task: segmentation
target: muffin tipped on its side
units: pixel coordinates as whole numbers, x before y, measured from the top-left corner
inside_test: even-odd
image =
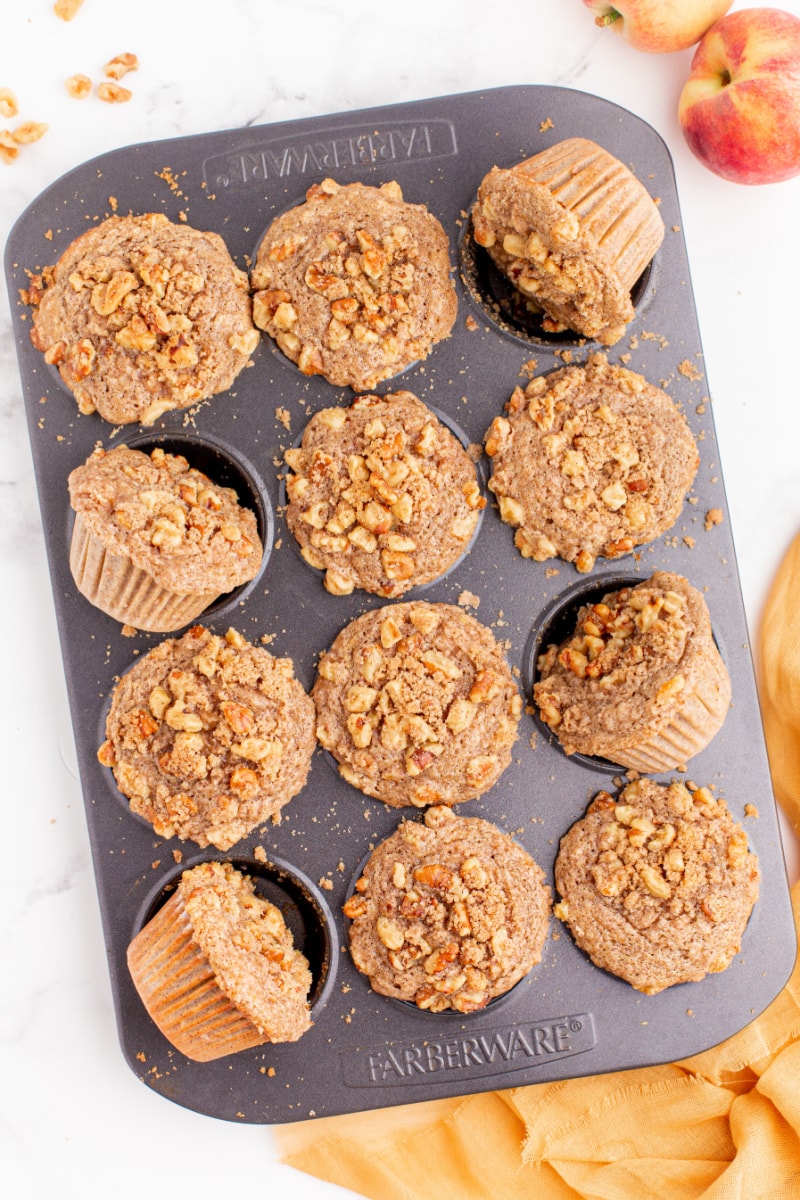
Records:
[[[188,463],[184,457],[156,448],[149,454],[120,445],[107,452],[99,448],[69,475],[70,501],[76,514],[70,549],[70,566],[77,588],[94,606],[123,623],[147,631],[172,632],[195,620],[215,599],[257,576],[264,554],[254,512],[241,506],[234,490],[218,485]]]
[[[183,872],[174,894],[137,935],[128,948],[128,964],[136,989],[152,1020],[176,1049],[195,1061],[205,1062],[266,1043],[295,1042],[312,1026],[308,999],[312,978],[306,958],[294,947],[292,937],[278,908],[256,893],[253,879],[226,862],[208,861]]]
[[[645,774],[679,768],[707,746],[724,724],[731,698],[731,681],[713,636],[709,612],[702,594],[679,575],[657,571],[646,581],[604,595],[598,603],[586,603],[577,614],[575,632],[559,645],[549,645],[539,658],[534,697],[542,720],[552,729],[567,754],[578,753],[598,757]]]
[[[494,167],[482,180],[472,214],[474,238],[533,309],[545,312],[544,329],[556,332],[568,329],[608,346],[618,342],[634,315],[631,290],[664,240],[664,225],[653,199],[628,168],[606,150],[587,139],[575,137],[559,143],[510,168]]]

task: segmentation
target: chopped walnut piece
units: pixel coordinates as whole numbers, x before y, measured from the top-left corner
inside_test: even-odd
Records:
[[[0,159],[6,163],[9,164],[17,158],[19,153],[19,147],[11,134],[8,130],[0,130]]]
[[[53,7],[54,14],[61,19],[67,22],[73,19],[83,5],[83,0],[55,0]]]
[[[77,73],[68,77],[65,81],[65,86],[68,93],[72,98],[83,99],[89,96],[92,86],[91,78],[81,73]]]
[[[101,82],[97,87],[97,96],[103,101],[109,103],[121,103],[129,101],[132,97],[132,92],[128,89],[114,83],[108,82]]]
[[[12,90],[4,87],[0,89],[0,116],[7,118],[12,118],[16,116],[18,112],[18,104],[16,96]]]
[[[139,61],[137,55],[130,53],[123,53],[116,56],[107,62],[103,69],[106,76],[111,79],[118,81],[124,77],[128,72],[139,69]]]

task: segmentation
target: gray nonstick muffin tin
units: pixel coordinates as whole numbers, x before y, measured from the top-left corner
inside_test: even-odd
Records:
[[[127,147],[80,165],[41,194],[20,217],[8,241],[6,264],[21,372],[121,1043],[129,1066],[148,1087],[182,1106],[234,1122],[275,1123],[673,1061],[704,1050],[744,1027],[776,996],[790,974],[797,948],[785,872],[672,167],[667,149],[652,128],[618,106],[570,89],[520,86]],[[732,677],[733,701],[723,729],[682,777],[719,789],[761,860],[761,891],[737,957],[725,972],[647,998],[592,964],[554,917],[541,963],[507,995],[476,1014],[431,1014],[375,994],[350,962],[342,907],[368,851],[416,811],[390,809],[347,785],[324,750],[318,748],[306,786],[281,815],[223,854],[160,838],[131,812],[97,757],[113,681],[164,635],[130,636],[77,593],[67,565],[71,525],[66,476],[100,443],[175,448],[255,506],[269,554],[258,580],[213,605],[199,620],[220,634],[229,627],[293,660],[298,678],[310,690],[319,654],[352,617],[386,602],[364,593],[335,598],[301,556],[282,518],[282,455],[318,408],[352,403],[352,393],[303,375],[265,337],[233,388],[190,411],[168,413],[151,428],[111,426],[96,415],[81,417],[71,396],[29,341],[30,313],[18,297],[31,272],[54,262],[76,235],[112,213],[159,211],[222,235],[239,266],[246,267],[274,215],[303,200],[307,187],[329,175],[343,183],[398,181],[407,200],[427,204],[449,235],[460,310],[451,337],[378,392],[409,388],[476,444],[530,369],[549,372],[598,348],[567,333],[551,338],[525,325],[485,261],[470,245],[468,214],[481,178],[494,165],[508,166],[571,135],[593,139],[628,165],[659,202],[667,236],[634,294],[636,315],[624,339],[607,353],[668,390],[690,422],[702,457],[695,486],[670,534],[622,559],[600,561],[588,577],[556,559],[537,565],[514,550],[512,533],[490,501],[470,551],[443,579],[404,597],[463,604],[501,640],[529,707],[537,647],[584,599],[662,569],[679,573],[705,593],[718,643]],[[210,857],[229,858],[257,876],[266,893],[282,907],[314,970],[313,1027],[297,1044],[269,1045],[201,1065],[175,1052],[150,1020],[127,973],[126,946],[186,867]],[[549,885],[560,838],[599,789],[615,790],[624,773],[606,763],[566,756],[527,707],[511,765],[485,797],[459,806],[461,815],[482,816],[515,836],[544,868]],[[714,508],[723,520],[706,529],[706,514]]]

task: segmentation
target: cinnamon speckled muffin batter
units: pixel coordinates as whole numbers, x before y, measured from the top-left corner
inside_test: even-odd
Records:
[[[715,798],[709,787],[690,788],[677,781],[666,787],[642,778],[624,789],[616,802],[607,792],[600,792],[583,816],[562,839],[555,867],[555,879],[560,898],[554,913],[568,924],[577,944],[601,967],[626,980],[636,989],[650,995],[681,982],[701,980],[707,973],[724,971],[740,949],[742,936],[759,890],[758,858],[748,850],[746,832],[733,819],[723,799]]]
[[[521,710],[521,699],[500,649],[491,632],[456,606],[439,603],[403,602],[368,612],[345,627],[322,657],[312,694],[317,710],[317,738],[337,759],[341,776],[357,788],[393,806],[459,803],[487,792],[509,764]]]
[[[688,424],[668,395],[636,373],[610,363],[598,353],[583,366],[570,366],[532,380],[524,390],[517,386],[506,407],[507,416],[496,417],[486,434],[485,446],[494,468],[488,485],[498,498],[501,518],[516,529],[514,541],[522,555],[539,562],[557,556],[574,563],[579,572],[590,572],[598,556],[616,558],[666,532],[676,522],[700,459]]]
[[[560,645],[550,645],[540,657],[534,695],[542,720],[552,728],[567,754],[578,753],[602,757],[626,767],[648,773],[680,767],[709,743],[724,723],[732,690],[728,673],[714,641],[709,613],[703,596],[680,575],[658,571],[642,583],[606,594],[599,603],[583,605],[578,614],[575,632]]]
[[[474,464],[458,440],[415,395],[405,391],[382,396],[362,395],[348,408],[325,408],[312,417],[303,435],[301,447],[286,451],[285,459],[292,472],[287,478],[287,523],[298,542],[304,559],[312,566],[325,570],[325,588],[336,595],[347,595],[356,587],[387,597],[395,597],[444,573],[468,546],[484,504]]]
[[[422,204],[407,203],[396,181],[375,187],[357,183],[342,186],[327,178],[309,189],[306,202],[277,217],[260,243],[251,279],[254,295],[254,321],[306,375],[321,374],[331,383],[364,392],[428,355],[433,344],[448,336],[455,319],[457,303],[450,272],[448,239],[440,223]]]
[[[165,215],[157,213],[138,216],[110,217],[75,240],[52,267],[32,279],[26,298],[35,306],[31,339],[74,395],[81,413],[97,412],[109,422],[151,424],[166,411],[184,408],[229,388],[258,344],[259,336],[252,321],[247,275],[236,267],[221,236],[170,222]]]
[[[115,687],[106,724],[106,738],[97,755],[101,763],[112,768],[119,789],[129,798],[132,811],[150,821],[159,836],[185,839],[226,850],[278,811],[304,786],[315,746],[313,704],[294,675],[292,662],[250,644],[232,629],[222,638],[197,625],[179,639],[166,639],[133,665]]]
[[[374,992],[415,1003],[419,1008],[435,1013],[450,1009],[465,1013],[479,1010],[511,988],[540,961],[548,924],[550,897],[541,869],[525,850],[509,836],[484,819],[459,817],[449,807],[428,808],[423,821],[406,821],[372,853],[343,911],[352,921],[349,931],[350,950],[356,967],[367,976]]]

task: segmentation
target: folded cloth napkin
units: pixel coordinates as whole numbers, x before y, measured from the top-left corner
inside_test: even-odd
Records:
[[[675,1064],[498,1091],[280,1127],[274,1130],[283,1162],[377,1200],[494,1200],[510,1196],[552,1200],[627,1200],[636,1195],[652,1200],[794,1200],[800,1199],[800,959],[788,983],[769,1007],[745,1029],[715,1048]],[[775,794],[800,835],[800,534],[780,568],[766,604],[760,636],[760,694]],[[800,930],[800,881],[791,889],[795,921]]]

